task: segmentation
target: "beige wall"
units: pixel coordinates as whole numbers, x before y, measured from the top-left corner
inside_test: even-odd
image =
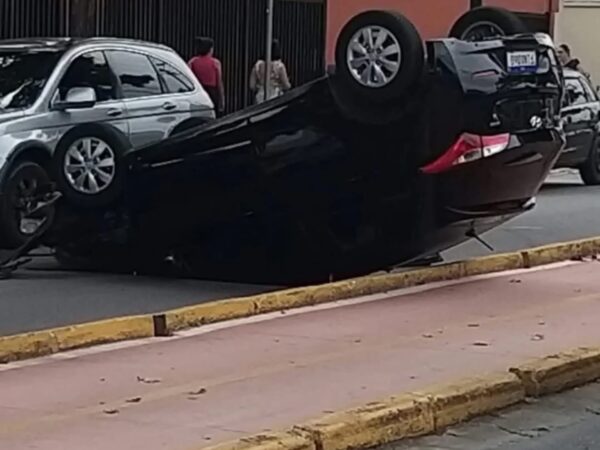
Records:
[[[581,60],[583,66],[587,71],[591,73],[594,84],[599,86],[600,82],[600,1],[589,0],[573,1],[564,0],[561,9],[556,18],[555,27],[555,39],[557,44],[567,43],[572,49],[573,56]]]

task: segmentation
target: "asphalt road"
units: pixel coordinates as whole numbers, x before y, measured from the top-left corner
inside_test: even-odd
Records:
[[[192,280],[154,279],[142,277],[63,272],[54,270],[39,270],[53,265],[49,262],[37,261],[32,267],[20,269],[13,279],[0,280],[0,335],[8,335],[22,332],[91,321],[117,316],[154,312],[214,300],[257,293],[274,289],[273,287],[245,285]],[[550,184],[541,192],[537,209],[487,234],[484,239],[499,252],[510,251],[554,242],[600,235],[600,187],[584,187],[577,176],[568,174],[552,178]],[[489,253],[488,249],[477,243],[468,243],[443,254],[447,261]]]
[[[471,423],[448,430],[443,436],[435,436],[381,447],[375,450],[591,450],[600,449],[600,384],[597,383],[568,393],[543,399],[536,403],[525,406],[519,406],[490,416],[475,420]]]

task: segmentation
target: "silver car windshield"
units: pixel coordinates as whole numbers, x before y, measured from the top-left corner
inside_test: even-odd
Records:
[[[23,109],[32,106],[38,98],[61,56],[62,52],[52,51],[30,52],[11,52],[0,49],[0,110]]]

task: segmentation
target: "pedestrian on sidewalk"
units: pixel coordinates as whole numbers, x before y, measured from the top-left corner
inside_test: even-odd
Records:
[[[558,49],[558,56],[560,61],[563,66],[570,69],[575,70],[583,74],[587,78],[591,81],[591,77],[589,73],[584,70],[579,59],[573,58],[570,46],[566,44],[561,44]]]
[[[250,78],[250,88],[255,96],[255,100],[256,104],[278,97],[282,95],[291,88],[291,84],[289,78],[286,66],[283,62],[279,41],[274,40],[272,44],[272,60],[270,74],[270,79],[271,83],[268,99],[265,95],[266,85],[266,59],[264,56],[256,62],[252,70]]]
[[[198,51],[198,55],[192,58],[189,63],[190,68],[213,102],[217,116],[222,114],[225,108],[225,100],[224,87],[221,62],[214,56],[214,41],[210,38],[205,37],[199,38]]]

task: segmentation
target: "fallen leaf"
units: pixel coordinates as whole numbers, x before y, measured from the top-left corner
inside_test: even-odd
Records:
[[[542,326],[546,325],[546,322],[542,320],[543,321],[539,321],[538,324],[538,325]]]
[[[468,324],[468,327],[471,328],[479,328],[480,326],[480,324],[478,323],[472,323]]]
[[[483,347],[487,347],[491,345],[488,342],[484,341],[478,341],[473,343],[474,346]]]
[[[100,378],[99,382],[100,380],[100,382],[104,382],[107,380],[104,378]]]
[[[114,415],[119,413],[119,410],[117,409],[105,409],[103,412],[108,415]]]
[[[132,398],[128,399],[127,398],[126,403],[137,403],[141,402],[142,398],[140,397],[134,397]]]
[[[423,334],[422,337],[425,338],[430,339],[434,337],[432,334]]]
[[[408,377],[412,380],[414,380],[418,378],[415,376],[412,376]]]
[[[362,340],[361,339],[358,339],[354,340],[354,343],[358,343],[357,344],[362,342]]]
[[[153,379],[154,378],[147,378],[138,376],[137,379],[138,382],[146,384],[154,384],[161,383],[161,380],[157,378]]]
[[[514,284],[518,284],[522,283],[522,280],[518,279],[512,279],[511,278],[510,283]]]
[[[204,388],[197,389],[199,390],[189,392],[189,395],[193,396],[197,396],[205,394],[208,391]]]
[[[533,341],[541,341],[545,339],[545,336],[542,334],[536,334],[530,339]]]

